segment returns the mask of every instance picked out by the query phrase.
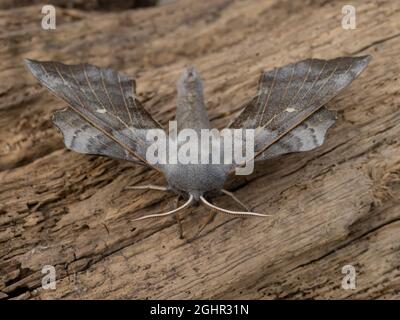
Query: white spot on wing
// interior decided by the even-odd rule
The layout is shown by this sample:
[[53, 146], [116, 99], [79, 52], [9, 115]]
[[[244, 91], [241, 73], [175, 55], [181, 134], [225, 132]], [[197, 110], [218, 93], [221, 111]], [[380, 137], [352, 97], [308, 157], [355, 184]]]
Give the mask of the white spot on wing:
[[107, 112], [107, 110], [105, 109], [96, 109], [96, 112], [103, 114]]
[[296, 111], [296, 109], [294, 108], [288, 108], [284, 111], [291, 113]]

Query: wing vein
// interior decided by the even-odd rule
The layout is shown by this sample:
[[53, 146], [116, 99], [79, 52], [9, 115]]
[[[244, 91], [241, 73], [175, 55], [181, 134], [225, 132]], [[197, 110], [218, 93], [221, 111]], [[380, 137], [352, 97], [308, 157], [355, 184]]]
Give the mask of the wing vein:
[[269, 92], [263, 107], [262, 110], [258, 123], [258, 126], [261, 126], [261, 123], [265, 113], [265, 111], [267, 107], [269, 100], [270, 97], [274, 87], [278, 68], [275, 68], [275, 70], [273, 78]]
[[111, 106], [115, 114], [117, 115], [117, 112], [115, 107], [112, 101], [107, 88], [104, 82], [104, 79], [101, 68], [99, 71], [99, 72], [103, 88], [105, 92]]
[[[103, 107], [103, 109], [109, 112], [109, 111], [105, 106], [100, 100], [96, 93], [95, 92], [88, 77], [85, 65], [83, 65], [83, 69], [85, 78], [88, 85], [93, 95], [101, 106]], [[70, 65], [71, 74], [73, 75], [72, 70]]]
[[133, 126], [133, 120], [126, 101], [124, 92], [122, 87], [122, 83], [121, 83], [119, 74], [117, 74], [117, 78], [120, 89], [124, 103], [126, 109], [130, 120], [130, 125]]
[[277, 109], [279, 109], [281, 105], [282, 102], [286, 96], [288, 91], [288, 89], [290, 85], [294, 75], [294, 71], [296, 66], [294, 63], [292, 66], [292, 70], [291, 75], [289, 79], [288, 83], [282, 96], [281, 97], [279, 102], [278, 105]]

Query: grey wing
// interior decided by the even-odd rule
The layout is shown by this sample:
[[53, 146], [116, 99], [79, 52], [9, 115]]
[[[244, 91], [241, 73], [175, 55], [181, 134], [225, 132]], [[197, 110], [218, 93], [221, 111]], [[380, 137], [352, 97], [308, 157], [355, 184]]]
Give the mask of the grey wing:
[[[329, 128], [335, 123], [336, 117], [334, 112], [330, 111], [324, 107], [322, 107], [302, 123], [289, 132], [276, 142], [274, 143], [257, 157], [257, 160], [265, 160], [274, 158], [281, 155], [296, 152], [310, 151], [322, 145], [325, 139], [326, 134]], [[261, 148], [257, 144], [258, 143], [262, 146], [264, 139], [261, 134], [256, 142], [256, 148], [257, 149]], [[269, 134], [266, 130], [264, 134]]]
[[[295, 63], [263, 73], [260, 79], [257, 95], [246, 104], [239, 115], [229, 127], [233, 128], [251, 128], [256, 130], [256, 141], [255, 160], [264, 155], [267, 149], [277, 142], [307, 119], [352, 82], [363, 70], [370, 60], [370, 55], [360, 57], [342, 57], [330, 60], [309, 59]], [[293, 141], [292, 148], [288, 147], [288, 152], [295, 152], [299, 149]], [[282, 148], [283, 144], [290, 139], [290, 135], [279, 145], [275, 149]], [[307, 132], [302, 132], [303, 140], [308, 139]], [[258, 135], [262, 136], [262, 142]], [[301, 129], [296, 132], [297, 136]]]
[[99, 130], [85, 122], [78, 114], [68, 107], [64, 109], [57, 111], [53, 114], [52, 120], [55, 126], [62, 132], [65, 144], [67, 148], [76, 152], [86, 154], [101, 155], [133, 162], [140, 164], [130, 153], [105, 135]]
[[[73, 65], [68, 65], [52, 61], [42, 62], [31, 60], [25, 60], [28, 68], [38, 80], [54, 94], [68, 103], [71, 110], [79, 116], [82, 121], [92, 128], [92, 132], [101, 132], [104, 137], [118, 145], [121, 148], [109, 148], [106, 155], [117, 157], [121, 154], [113, 155], [113, 150], [124, 149], [138, 163], [148, 165], [145, 156], [147, 148], [146, 135], [147, 129], [162, 128], [140, 104], [135, 95], [135, 81], [131, 78], [120, 74], [110, 69], [97, 67], [89, 64]], [[62, 126], [60, 123], [65, 121], [65, 117], [58, 116], [58, 127]], [[64, 122], [63, 126], [67, 128], [68, 124]], [[82, 145], [79, 150], [84, 150]], [[72, 114], [65, 113], [64, 116]], [[101, 154], [105, 154], [104, 149]]]

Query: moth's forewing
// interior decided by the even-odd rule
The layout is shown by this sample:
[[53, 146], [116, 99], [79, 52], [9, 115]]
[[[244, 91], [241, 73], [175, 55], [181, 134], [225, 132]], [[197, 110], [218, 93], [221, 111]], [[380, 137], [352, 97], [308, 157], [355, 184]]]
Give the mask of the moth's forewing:
[[257, 96], [248, 102], [243, 110], [229, 127], [236, 128], [255, 128], [260, 132], [264, 129], [268, 130], [269, 135], [264, 135], [264, 141], [258, 144], [256, 152], [256, 159], [263, 154], [265, 150], [303, 122], [346, 87], [362, 72], [370, 60], [370, 55], [360, 57], [343, 57], [330, 60], [309, 59], [295, 63], [263, 73], [260, 80]]
[[[103, 138], [96, 141], [104, 141], [105, 137], [119, 145], [119, 148], [114, 147], [100, 153], [119, 158], [122, 147], [135, 161], [146, 164], [145, 154], [147, 147], [144, 130], [152, 128], [160, 128], [159, 124], [150, 116], [135, 97], [135, 82], [132, 78], [121, 75], [111, 69], [99, 68], [90, 64], [74, 65], [68, 65], [56, 62], [42, 62], [30, 60], [25, 60], [28, 68], [38, 80], [54, 94], [68, 103], [72, 111], [76, 113], [87, 125], [93, 127], [94, 132], [101, 132]], [[62, 124], [70, 113], [66, 113], [62, 116], [56, 116], [57, 126], [68, 128], [68, 123]], [[75, 150], [87, 150], [87, 145], [84, 149], [81, 135], [80, 147]], [[109, 140], [108, 147], [112, 144]], [[90, 143], [89, 139], [86, 143]]]

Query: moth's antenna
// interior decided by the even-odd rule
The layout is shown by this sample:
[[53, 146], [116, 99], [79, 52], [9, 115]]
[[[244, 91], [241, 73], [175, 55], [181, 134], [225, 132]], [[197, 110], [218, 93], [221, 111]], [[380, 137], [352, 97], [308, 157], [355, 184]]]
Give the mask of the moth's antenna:
[[175, 209], [164, 213], [148, 215], [135, 219], [134, 219], [131, 221], [136, 221], [145, 219], [162, 217], [173, 214], [185, 208], [190, 205], [193, 200], [193, 196], [191, 195], [190, 194], [188, 201], [181, 206]]
[[200, 196], [200, 200], [208, 207], [221, 213], [228, 214], [236, 216], [256, 216], [265, 217], [272, 216], [272, 215], [256, 213], [254, 212], [246, 212], [234, 211], [221, 208], [214, 205], [210, 203], [202, 196]]

